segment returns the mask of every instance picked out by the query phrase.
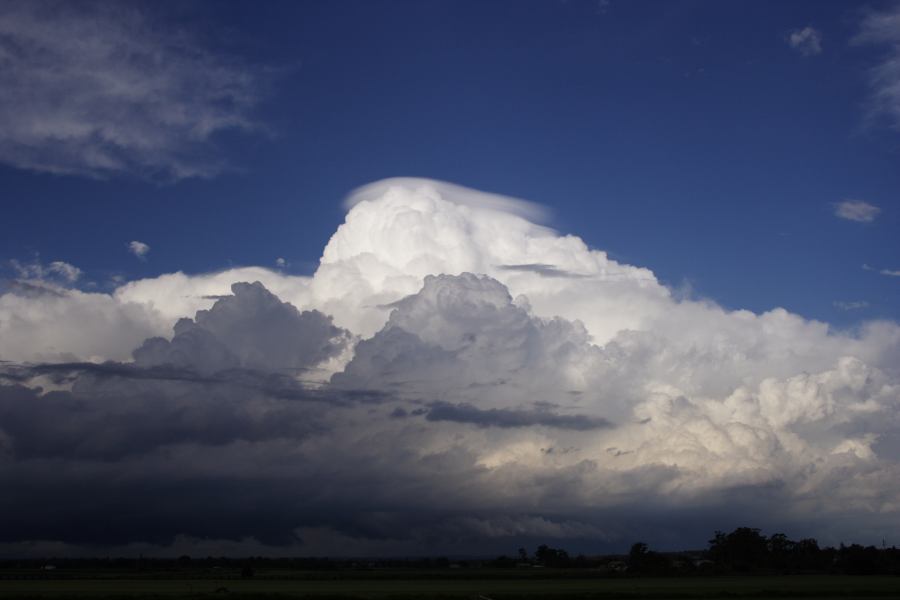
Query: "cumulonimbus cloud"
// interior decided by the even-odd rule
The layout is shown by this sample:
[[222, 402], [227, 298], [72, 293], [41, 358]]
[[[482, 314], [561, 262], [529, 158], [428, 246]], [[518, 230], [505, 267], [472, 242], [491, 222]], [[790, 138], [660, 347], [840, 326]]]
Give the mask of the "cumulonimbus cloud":
[[[526, 540], [564, 539], [573, 548], [621, 547], [637, 539], [703, 544], [710, 529], [756, 523], [826, 540], [874, 540], [899, 533], [900, 326], [876, 320], [847, 333], [777, 308], [762, 314], [726, 310], [709, 301], [678, 299], [647, 270], [617, 262], [573, 236], [562, 235], [506, 209], [514, 204], [479, 204], [476, 192], [444, 197], [442, 184], [410, 179], [389, 182], [351, 203], [346, 219], [331, 238], [313, 277], [294, 277], [259, 267], [195, 276], [178, 273], [127, 283], [111, 294], [88, 294], [26, 277], [0, 297], [0, 359], [6, 359], [0, 391], [0, 487], [0, 542], [10, 551], [26, 540], [166, 549], [213, 540], [281, 553], [388, 552], [508, 551]], [[55, 499], [68, 490], [72, 502], [60, 508]], [[99, 326], [104, 318], [121, 324], [115, 331]], [[118, 511], [136, 518], [107, 522]]]

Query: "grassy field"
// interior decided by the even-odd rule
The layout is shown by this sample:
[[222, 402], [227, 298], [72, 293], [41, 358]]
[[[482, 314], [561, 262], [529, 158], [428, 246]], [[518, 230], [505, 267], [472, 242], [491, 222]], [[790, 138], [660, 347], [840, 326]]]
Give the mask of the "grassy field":
[[233, 579], [212, 577], [187, 579], [173, 578], [140, 579], [136, 578], [13, 580], [0, 580], [0, 599], [25, 598], [130, 598], [134, 599], [231, 598], [390, 599], [505, 599], [611, 599], [768, 598], [900, 599], [900, 577], [788, 576], [616, 579], [598, 579], [579, 577], [488, 576], [446, 577], [369, 577], [334, 574], [331, 579], [315, 577]]

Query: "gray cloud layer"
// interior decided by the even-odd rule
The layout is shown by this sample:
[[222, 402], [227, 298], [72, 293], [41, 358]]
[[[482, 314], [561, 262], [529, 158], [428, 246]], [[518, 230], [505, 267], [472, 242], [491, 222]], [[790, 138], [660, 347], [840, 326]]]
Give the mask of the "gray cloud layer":
[[490, 409], [484, 410], [466, 403], [454, 404], [439, 402], [431, 405], [426, 417], [429, 421], [446, 421], [472, 424], [482, 427], [493, 427], [512, 428], [541, 426], [577, 430], [587, 430], [613, 427], [606, 419], [577, 414], [563, 415], [544, 410]]

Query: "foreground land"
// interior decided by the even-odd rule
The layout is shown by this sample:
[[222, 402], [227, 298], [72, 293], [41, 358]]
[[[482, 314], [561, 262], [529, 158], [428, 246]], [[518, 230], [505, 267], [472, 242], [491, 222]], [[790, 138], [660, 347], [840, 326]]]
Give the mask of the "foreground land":
[[602, 578], [555, 570], [545, 574], [498, 572], [486, 571], [448, 575], [447, 571], [428, 573], [391, 572], [363, 573], [260, 573], [251, 579], [235, 578], [228, 574], [186, 578], [158, 576], [147, 578], [106, 576], [98, 572], [87, 578], [0, 579], [0, 599], [24, 598], [139, 599], [235, 598], [384, 599], [434, 599], [511, 600], [516, 598], [531, 599], [637, 599], [742, 598], [875, 599], [900, 598], [900, 577], [822, 575], [649, 578]]

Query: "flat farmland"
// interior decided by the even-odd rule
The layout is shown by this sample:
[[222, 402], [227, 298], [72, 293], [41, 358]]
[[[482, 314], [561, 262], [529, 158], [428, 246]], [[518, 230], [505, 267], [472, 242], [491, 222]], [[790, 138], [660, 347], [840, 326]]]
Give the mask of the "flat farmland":
[[251, 579], [220, 577], [182, 577], [160, 576], [149, 578], [107, 576], [97, 572], [93, 578], [13, 579], [0, 580], [0, 599], [39, 598], [123, 599], [230, 598], [390, 599], [549, 599], [623, 599], [806, 598], [813, 599], [838, 598], [845, 599], [900, 598], [900, 577], [824, 576], [685, 577], [681, 578], [597, 578], [560, 574], [544, 577], [491, 573], [467, 573], [462, 576], [402, 572], [369, 574], [359, 573], [292, 573], [262, 573]]

